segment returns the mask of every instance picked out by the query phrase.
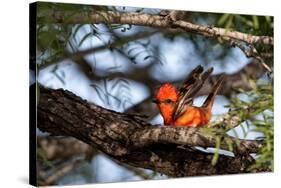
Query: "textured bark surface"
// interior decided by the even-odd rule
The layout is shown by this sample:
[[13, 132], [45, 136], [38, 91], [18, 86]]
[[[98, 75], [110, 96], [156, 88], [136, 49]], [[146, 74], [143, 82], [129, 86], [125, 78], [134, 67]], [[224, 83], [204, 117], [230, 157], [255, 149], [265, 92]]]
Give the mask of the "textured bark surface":
[[[213, 155], [202, 151], [191, 149], [189, 148], [194, 146], [211, 147], [215, 147], [215, 138], [200, 131], [200, 129], [179, 127], [161, 126], [154, 126], [148, 123], [138, 116], [120, 113], [91, 104], [70, 92], [61, 89], [56, 90], [40, 87], [40, 100], [38, 106], [38, 128], [43, 131], [59, 136], [71, 136], [86, 143], [95, 147], [113, 159], [119, 162], [136, 167], [150, 169], [169, 176], [175, 177], [219, 174], [246, 173], [248, 168], [254, 161], [247, 153], [255, 153], [261, 145], [259, 141], [241, 140], [239, 147], [236, 147], [236, 153], [235, 157], [220, 155], [216, 165], [212, 167], [211, 162]], [[223, 139], [221, 145], [221, 149], [228, 149], [225, 139], [232, 140], [233, 138], [229, 137]]]

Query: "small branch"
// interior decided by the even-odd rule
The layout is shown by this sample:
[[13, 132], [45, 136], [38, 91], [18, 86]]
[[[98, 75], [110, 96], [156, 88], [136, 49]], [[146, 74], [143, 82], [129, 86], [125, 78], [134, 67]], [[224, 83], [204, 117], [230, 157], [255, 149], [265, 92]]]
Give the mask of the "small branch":
[[37, 164], [38, 179], [41, 179], [38, 182], [40, 186], [47, 185], [52, 185], [59, 181], [62, 177], [85, 164], [93, 158], [97, 154], [93, 147], [83, 142], [72, 137], [51, 137], [37, 137], [37, 141], [38, 149], [42, 149], [44, 157], [53, 165], [48, 166], [52, 168], [45, 168], [41, 161], [37, 161], [38, 165]]
[[[143, 147], [155, 144], [164, 143], [171, 143], [181, 145], [186, 145], [194, 147], [198, 146], [205, 148], [211, 147], [215, 147], [216, 143], [216, 140], [214, 136], [209, 135], [203, 131], [197, 128], [178, 127], [164, 126], [154, 126], [137, 132], [131, 136], [131, 141], [133, 146], [138, 147]], [[253, 140], [241, 140], [231, 137], [225, 136], [223, 141], [222, 141], [220, 149], [229, 150], [228, 143], [224, 140], [230, 140], [235, 146], [235, 140], [239, 141], [240, 145], [238, 147], [238, 151], [240, 154], [251, 153], [256, 153], [261, 146], [262, 146], [261, 142]]]
[[67, 174], [75, 169], [79, 168], [80, 167], [86, 163], [86, 161], [82, 159], [82, 160], [80, 159], [70, 163], [67, 163], [58, 168], [55, 172], [48, 176], [49, 177], [44, 178], [44, 181], [39, 181], [39, 185], [41, 186], [48, 185], [52, 185], [56, 183], [56, 182]]
[[164, 16], [154, 15], [150, 14], [136, 13], [112, 12], [113, 11], [95, 11], [89, 15], [85, 14], [77, 14], [69, 16], [69, 13], [65, 12], [53, 11], [48, 14], [54, 19], [53, 21], [57, 23], [72, 24], [87, 24], [91, 23], [96, 24], [100, 23], [111, 24], [126, 24], [148, 26], [152, 27], [167, 28], [174, 28], [176, 27], [183, 30], [205, 36], [206, 37], [220, 38], [224, 40], [229, 42], [231, 39], [245, 42], [249, 44], [260, 44], [264, 45], [273, 46], [273, 37], [265, 36], [257, 36], [227, 29], [207, 26], [193, 24], [182, 20], [172, 21]]
[[46, 159], [51, 160], [66, 160], [71, 158], [74, 156], [81, 155], [85, 156], [87, 152], [93, 148], [83, 142], [72, 137], [39, 137], [37, 138], [37, 142], [38, 148], [42, 149], [46, 157]]
[[234, 46], [236, 46], [241, 49], [241, 51], [247, 56], [245, 57], [252, 58], [250, 57], [257, 59], [268, 72], [269, 73], [271, 74], [273, 72], [271, 68], [267, 65], [263, 59], [259, 54], [256, 49], [253, 45], [248, 45], [249, 49], [245, 49], [247, 48], [240, 43], [233, 41], [231, 41], [231, 45]]
[[218, 38], [222, 38], [223, 40], [228, 41], [234, 40], [246, 42], [248, 44], [259, 44], [273, 46], [273, 39], [272, 37], [264, 36], [255, 36], [253, 35], [227, 29], [210, 26], [196, 25], [189, 22], [181, 21], [177, 21], [173, 24], [189, 32], [193, 32], [199, 34], [200, 34], [206, 37]]

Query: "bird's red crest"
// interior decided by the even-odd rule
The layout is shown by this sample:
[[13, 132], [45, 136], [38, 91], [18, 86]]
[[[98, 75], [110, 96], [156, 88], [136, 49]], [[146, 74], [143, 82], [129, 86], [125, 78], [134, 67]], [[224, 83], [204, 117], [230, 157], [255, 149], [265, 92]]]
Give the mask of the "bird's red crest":
[[178, 100], [178, 94], [176, 89], [172, 84], [166, 83], [167, 84], [163, 84], [159, 89], [157, 93], [156, 97], [158, 101], [162, 101], [166, 99], [169, 99], [175, 102], [176, 101]]

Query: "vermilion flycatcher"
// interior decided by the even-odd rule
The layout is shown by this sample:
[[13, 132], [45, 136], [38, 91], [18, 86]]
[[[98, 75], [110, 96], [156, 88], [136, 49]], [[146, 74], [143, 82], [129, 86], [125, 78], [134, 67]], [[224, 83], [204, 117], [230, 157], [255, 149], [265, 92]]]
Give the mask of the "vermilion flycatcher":
[[224, 79], [224, 75], [220, 76], [214, 85], [212, 90], [201, 107], [193, 106], [193, 99], [195, 94], [200, 90], [204, 83], [210, 76], [214, 68], [209, 68], [205, 73], [203, 67], [199, 65], [193, 70], [184, 82], [182, 86], [177, 90], [172, 84], [168, 83], [162, 85], [157, 92], [155, 101], [157, 104], [161, 114], [164, 120], [164, 125], [185, 126], [189, 126], [196, 127], [204, 125], [208, 123], [211, 118], [212, 114], [212, 109], [215, 97]]

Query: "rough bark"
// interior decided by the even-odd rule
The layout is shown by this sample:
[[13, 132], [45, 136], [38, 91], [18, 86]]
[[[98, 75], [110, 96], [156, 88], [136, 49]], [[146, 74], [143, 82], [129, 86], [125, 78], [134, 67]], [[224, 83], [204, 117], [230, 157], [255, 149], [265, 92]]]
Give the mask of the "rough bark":
[[[90, 145], [92, 145], [109, 156], [114, 160], [131, 166], [149, 169], [171, 176], [176, 177], [200, 175], [227, 174], [236, 173], [247, 173], [247, 167], [255, 162], [248, 154], [256, 151], [261, 145], [259, 141], [242, 140], [237, 148], [235, 157], [220, 155], [219, 159], [216, 165], [212, 166], [211, 162], [213, 154], [189, 148], [194, 146], [209, 147], [214, 147], [215, 143], [215, 138], [200, 131], [201, 129], [164, 126], [154, 126], [146, 122], [139, 116], [125, 114], [112, 111], [87, 102], [69, 91], [48, 89], [41, 87], [40, 92], [40, 100], [38, 106], [38, 128], [43, 131], [46, 131], [54, 135], [72, 136]], [[222, 140], [221, 149], [227, 149], [226, 141]], [[229, 137], [230, 140], [234, 138]]]

